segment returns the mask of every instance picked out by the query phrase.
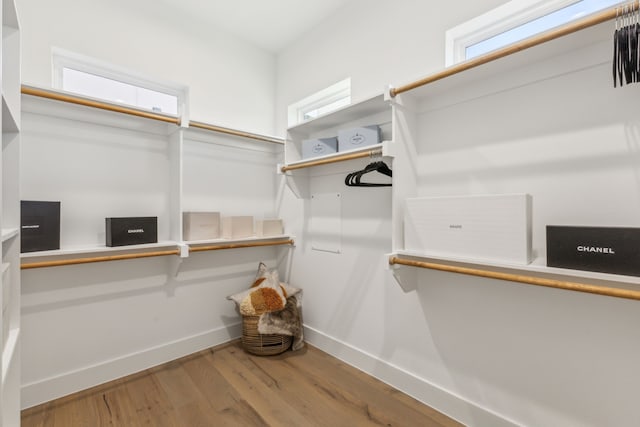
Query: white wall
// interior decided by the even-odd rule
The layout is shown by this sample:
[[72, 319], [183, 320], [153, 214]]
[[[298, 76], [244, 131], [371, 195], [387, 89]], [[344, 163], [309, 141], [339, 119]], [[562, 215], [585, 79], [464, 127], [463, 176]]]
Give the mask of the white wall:
[[504, 0], [484, 0], [458, 4], [416, 0], [382, 1], [354, 0], [329, 19], [321, 23], [279, 54], [277, 59], [276, 128], [279, 132], [287, 126], [287, 106], [346, 77], [352, 77], [352, 100], [359, 101], [381, 93], [388, 84], [398, 85], [412, 81], [444, 67], [444, 47], [446, 30], [504, 3]]
[[[639, 350], [637, 304], [632, 301], [540, 288], [438, 272], [418, 272], [404, 267], [402, 274], [413, 277], [414, 290], [406, 293], [383, 267], [391, 247], [391, 200], [386, 190], [346, 188], [342, 182], [346, 173], [363, 165], [356, 162], [340, 167], [315, 169], [310, 183], [311, 193], [343, 192], [342, 222], [345, 245], [342, 254], [325, 254], [309, 248], [309, 201], [286, 194], [280, 205], [286, 221], [296, 224], [299, 244], [294, 254], [291, 281], [305, 289], [304, 317], [310, 342], [405, 391], [469, 425], [494, 427], [498, 425], [563, 426], [637, 425], [640, 419], [634, 400], [640, 375], [633, 357]], [[472, 194], [487, 192], [532, 192], [539, 204], [534, 204], [537, 255], [544, 258], [542, 227], [547, 221], [610, 221], [617, 224], [638, 226], [637, 118], [626, 113], [638, 90], [631, 87], [619, 111], [611, 108], [621, 95], [612, 93], [608, 63], [508, 92], [457, 103], [467, 93], [483, 92], [477, 86], [459, 88], [451, 99], [441, 93], [432, 105], [421, 106], [428, 111], [417, 131], [420, 157], [409, 160], [418, 165], [417, 192], [423, 195]], [[356, 101], [380, 91], [385, 84], [402, 84], [440, 69], [444, 63], [444, 30], [505, 2], [487, 1], [459, 4], [403, 0], [395, 2], [355, 2], [278, 55], [278, 126], [286, 126], [286, 105], [349, 75]], [[565, 193], [580, 195], [573, 202]], [[589, 204], [599, 207], [590, 212]]]
[[[22, 406], [27, 407], [96, 385], [237, 338], [240, 334], [240, 318], [227, 296], [247, 289], [252, 282], [259, 262], [274, 268], [290, 249], [284, 248], [250, 248], [194, 253], [180, 262], [176, 256], [27, 270], [22, 271]], [[274, 170], [281, 147], [203, 131], [186, 130], [182, 140], [166, 132], [167, 126], [146, 120], [24, 96], [22, 122], [21, 198], [27, 200], [56, 200], [61, 202], [61, 249], [104, 246], [104, 218], [108, 216], [158, 216], [159, 240], [167, 240], [180, 234], [172, 229], [176, 213], [186, 210], [217, 211], [224, 215], [252, 215], [256, 218], [273, 217], [279, 188]], [[182, 164], [183, 173], [177, 177], [172, 171], [175, 164]], [[181, 196], [173, 194], [176, 183], [181, 183]]]
[[57, 47], [108, 62], [146, 76], [190, 86], [191, 119], [270, 135], [274, 133], [275, 59], [273, 55], [223, 32], [191, 20], [160, 2], [148, 0], [131, 2], [123, 0], [65, 0], [53, 2], [44, 0], [16, 0], [22, 31], [22, 79], [24, 83], [45, 87], [51, 87], [51, 47]]

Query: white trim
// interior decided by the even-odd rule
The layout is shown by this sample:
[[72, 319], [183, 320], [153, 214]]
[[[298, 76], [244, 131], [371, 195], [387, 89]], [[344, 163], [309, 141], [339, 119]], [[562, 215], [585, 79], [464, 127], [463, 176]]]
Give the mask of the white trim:
[[63, 90], [63, 69], [68, 68], [82, 72], [92, 74], [136, 86], [171, 95], [176, 96], [178, 100], [178, 109], [177, 116], [182, 118], [183, 123], [189, 119], [189, 86], [178, 84], [173, 82], [163, 81], [157, 79], [151, 80], [149, 77], [137, 72], [97, 59], [56, 47], [52, 47], [52, 88], [60, 90]]
[[214, 346], [228, 342], [241, 336], [241, 323], [221, 327], [206, 332], [127, 355], [45, 379], [22, 385], [21, 392], [21, 401], [22, 409], [27, 408], [111, 381], [197, 352]]
[[445, 66], [450, 66], [465, 60], [465, 51], [466, 47], [496, 35], [579, 1], [580, 0], [511, 0], [503, 5], [448, 30], [445, 35]]
[[425, 380], [399, 367], [393, 365], [369, 353], [363, 351], [335, 338], [329, 336], [315, 329], [305, 325], [304, 329], [305, 341], [325, 352], [405, 393], [466, 425], [479, 425], [497, 427], [515, 427], [519, 424], [489, 410]]

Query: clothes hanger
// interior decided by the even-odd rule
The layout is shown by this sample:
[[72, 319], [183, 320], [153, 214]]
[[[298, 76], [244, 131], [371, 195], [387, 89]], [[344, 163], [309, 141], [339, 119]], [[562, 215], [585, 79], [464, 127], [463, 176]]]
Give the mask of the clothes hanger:
[[362, 182], [362, 178], [363, 176], [372, 172], [377, 172], [387, 176], [392, 177], [392, 171], [384, 161], [379, 160], [370, 163], [361, 170], [350, 173], [345, 177], [345, 185], [356, 187], [384, 187], [391, 186], [391, 183], [372, 183]]

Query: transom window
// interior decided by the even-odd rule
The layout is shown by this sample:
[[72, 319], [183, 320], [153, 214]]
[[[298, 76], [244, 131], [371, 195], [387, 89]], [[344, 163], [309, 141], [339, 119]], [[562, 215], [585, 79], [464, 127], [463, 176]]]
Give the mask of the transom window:
[[112, 103], [121, 104], [160, 113], [177, 116], [184, 115], [186, 109], [187, 87], [164, 82], [153, 81], [147, 78], [100, 61], [59, 49], [55, 49], [53, 55], [54, 80], [53, 87], [62, 90], [106, 101]]
[[288, 128], [305, 121], [313, 119], [351, 104], [351, 79], [347, 78], [307, 97], [289, 106], [288, 111]]
[[474, 58], [579, 19], [591, 14], [622, 3], [620, 0], [512, 0], [501, 6], [447, 31], [446, 36], [446, 66]]

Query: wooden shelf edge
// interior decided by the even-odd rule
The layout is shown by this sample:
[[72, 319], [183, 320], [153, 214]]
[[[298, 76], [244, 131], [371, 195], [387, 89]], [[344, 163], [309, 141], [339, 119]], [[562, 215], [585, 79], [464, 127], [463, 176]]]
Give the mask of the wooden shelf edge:
[[467, 71], [512, 55], [522, 51], [542, 44], [577, 32], [596, 25], [615, 19], [619, 12], [620, 4], [618, 6], [593, 14], [582, 19], [554, 29], [550, 30], [497, 50], [490, 52], [486, 54], [457, 64], [413, 82], [397, 87], [390, 87], [389, 94], [392, 98], [400, 94]]
[[323, 156], [288, 163], [281, 166], [280, 170], [282, 173], [294, 170], [329, 164], [341, 162], [356, 159], [369, 157], [375, 155], [383, 155], [385, 150], [385, 143], [389, 144], [389, 141], [384, 141], [380, 143], [342, 152], [334, 153]]
[[260, 141], [265, 142], [283, 145], [284, 143], [284, 139], [270, 136], [263, 135], [230, 128], [214, 125], [196, 121], [189, 121], [189, 127], [191, 127], [214, 132], [227, 134], [229, 135], [252, 139]]
[[[449, 264], [445, 261], [441, 262], [430, 262], [403, 258], [397, 255], [390, 255], [388, 261], [391, 266], [400, 265], [467, 275], [513, 282], [530, 285], [601, 295], [640, 301], [640, 291], [629, 289], [625, 289], [560, 280], [510, 273], [478, 268], [473, 268]], [[514, 268], [514, 266], [504, 268]]]
[[119, 105], [93, 99], [94, 98], [85, 97], [65, 92], [58, 91], [33, 87], [31, 86], [21, 85], [21, 93], [25, 95], [29, 95], [83, 106], [88, 107], [145, 118], [172, 124], [180, 125], [181, 119], [178, 117], [165, 115], [139, 109]]

